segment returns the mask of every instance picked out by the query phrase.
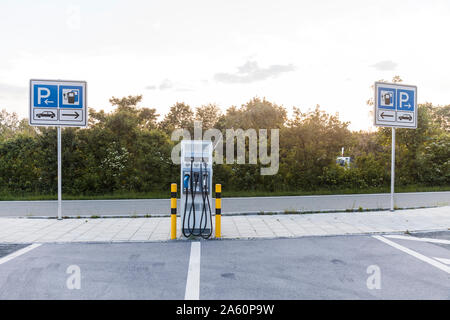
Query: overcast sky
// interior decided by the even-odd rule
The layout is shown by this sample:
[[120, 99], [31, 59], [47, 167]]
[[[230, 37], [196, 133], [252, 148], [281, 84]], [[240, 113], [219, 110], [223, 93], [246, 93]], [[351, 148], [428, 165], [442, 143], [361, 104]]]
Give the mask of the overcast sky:
[[329, 113], [339, 112], [341, 119], [351, 122], [350, 129], [372, 130], [372, 121], [365, 101], [374, 95], [370, 87], [378, 79], [391, 80], [394, 75], [400, 75], [406, 84], [418, 85], [418, 103], [450, 104], [450, 98], [450, 0], [331, 1], [235, 0], [219, 1], [210, 0], [146, 1], [16, 1], [0, 0], [0, 109], [17, 112], [21, 117], [28, 117], [28, 79], [53, 79], [86, 80], [88, 84], [88, 105], [96, 109], [112, 110], [108, 101], [110, 97], [143, 94], [143, 106], [155, 108], [163, 115], [176, 101], [184, 101], [193, 107], [216, 102], [223, 110], [232, 105], [239, 106], [255, 96], [264, 97], [291, 110], [294, 105], [305, 111], [318, 104]]

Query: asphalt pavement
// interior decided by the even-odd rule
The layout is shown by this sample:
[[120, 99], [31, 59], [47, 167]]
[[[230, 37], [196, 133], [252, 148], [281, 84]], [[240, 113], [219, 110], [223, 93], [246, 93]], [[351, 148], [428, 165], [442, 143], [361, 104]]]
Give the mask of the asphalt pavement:
[[[274, 212], [299, 211], [305, 212], [312, 211], [316, 212], [323, 211], [370, 209], [390, 209], [390, 194], [350, 194], [344, 195], [292, 196], [286, 197], [257, 197], [223, 198], [222, 203], [222, 214]], [[128, 200], [62, 200], [63, 216], [112, 216], [123, 215], [127, 216], [138, 215], [170, 215], [170, 199], [132, 199]], [[27, 216], [50, 216], [55, 217], [57, 213], [57, 201], [0, 201], [0, 217]], [[418, 193], [399, 193], [395, 195], [395, 205], [399, 208], [410, 208], [429, 207], [450, 205], [450, 192], [420, 192]], [[180, 209], [180, 201], [177, 205]]]
[[[204, 299], [426, 299], [450, 299], [450, 235], [449, 231], [409, 235], [401, 234], [305, 237], [292, 239], [181, 241], [146, 243], [95, 243], [43, 244], [9, 260], [5, 250], [0, 250], [0, 298], [1, 299], [182, 299], [186, 297]], [[79, 270], [80, 288], [70, 288], [69, 280], [73, 275], [74, 266]], [[16, 252], [27, 249], [15, 247]]]

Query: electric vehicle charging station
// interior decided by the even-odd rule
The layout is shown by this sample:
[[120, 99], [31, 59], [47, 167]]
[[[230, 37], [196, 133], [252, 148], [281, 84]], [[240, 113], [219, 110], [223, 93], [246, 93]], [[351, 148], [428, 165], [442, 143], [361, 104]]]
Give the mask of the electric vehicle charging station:
[[211, 207], [212, 201], [212, 181], [213, 171], [212, 167], [213, 159], [213, 146], [211, 141], [195, 140], [181, 140], [181, 187], [182, 234], [186, 237], [195, 236], [200, 236], [206, 239], [212, 235], [212, 211]]

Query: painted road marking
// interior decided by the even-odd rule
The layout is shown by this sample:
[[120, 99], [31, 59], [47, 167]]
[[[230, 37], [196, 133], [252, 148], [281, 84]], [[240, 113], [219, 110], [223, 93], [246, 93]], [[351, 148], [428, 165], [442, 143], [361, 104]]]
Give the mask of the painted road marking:
[[377, 239], [387, 244], [408, 254], [418, 259], [428, 263], [429, 264], [450, 274], [450, 267], [447, 266], [433, 259], [423, 255], [417, 252], [400, 245], [385, 238], [381, 236], [376, 235], [372, 236], [372, 237]]
[[42, 245], [39, 243], [34, 243], [36, 244], [32, 244], [26, 247], [16, 251], [2, 258], [0, 258], [0, 265], [9, 261], [32, 250]]
[[446, 244], [450, 244], [450, 240], [445, 240], [429, 238], [419, 238], [411, 236], [393, 235], [385, 235], [385, 237], [389, 238], [405, 240], [419, 241], [426, 242], [435, 243]]
[[439, 258], [435, 257], [433, 258], [445, 264], [450, 265], [450, 259], [443, 258]]
[[199, 300], [200, 280], [200, 261], [201, 251], [200, 242], [194, 242], [191, 244], [191, 248], [189, 264], [186, 287], [185, 296], [185, 300]]

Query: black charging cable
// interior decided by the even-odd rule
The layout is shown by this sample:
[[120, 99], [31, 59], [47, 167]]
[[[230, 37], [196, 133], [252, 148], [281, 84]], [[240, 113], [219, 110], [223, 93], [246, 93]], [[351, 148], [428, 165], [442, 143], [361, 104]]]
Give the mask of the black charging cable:
[[[183, 222], [186, 221], [187, 205], [188, 207], [189, 190], [191, 194], [192, 203], [189, 210], [187, 222], [187, 232], [183, 224], [182, 231], [183, 235], [187, 238], [194, 234], [195, 222], [195, 208], [194, 204], [195, 200], [195, 190], [197, 189], [198, 179], [198, 172], [194, 178], [193, 169], [193, 165], [194, 159], [192, 156], [191, 160], [190, 171], [189, 184], [186, 190], [186, 198], [185, 202], [183, 218]], [[193, 223], [191, 228], [191, 217], [193, 217]], [[194, 181], [195, 178], [195, 183]]]

